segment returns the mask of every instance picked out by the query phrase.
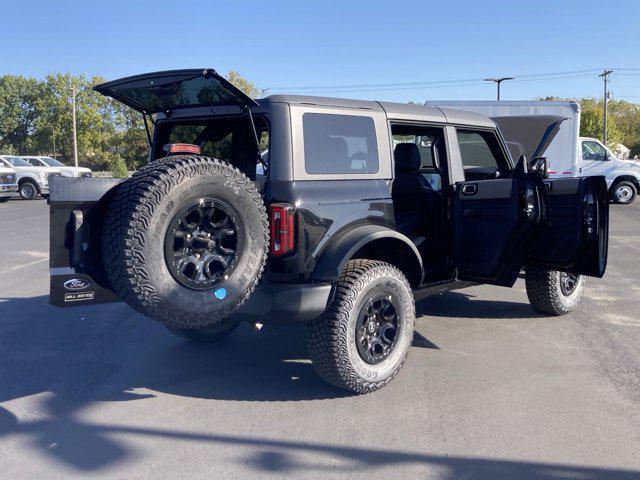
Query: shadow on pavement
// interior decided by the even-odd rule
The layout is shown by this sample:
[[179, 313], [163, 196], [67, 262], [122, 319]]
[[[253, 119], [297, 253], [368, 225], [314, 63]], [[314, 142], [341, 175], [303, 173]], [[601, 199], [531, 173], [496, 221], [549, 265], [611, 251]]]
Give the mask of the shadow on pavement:
[[163, 326], [134, 312], [123, 304], [61, 309], [48, 305], [46, 296], [0, 300], [0, 379], [0, 402], [46, 391], [55, 393], [49, 405], [53, 413], [62, 414], [95, 400], [124, 401], [139, 398], [131, 389], [141, 388], [198, 398], [249, 401], [291, 401], [343, 397], [349, 394], [320, 380], [307, 357], [303, 327], [299, 325], [268, 326], [259, 332], [244, 324], [223, 342], [215, 344], [195, 344], [170, 334]]
[[473, 295], [456, 291], [451, 291], [426, 298], [416, 304], [416, 313], [418, 317], [422, 315], [434, 317], [473, 318], [484, 318], [488, 319], [497, 318], [503, 319], [514, 318], [529, 318], [541, 316], [527, 303], [493, 300], [477, 300]]
[[[36, 446], [64, 464], [85, 472], [96, 471], [121, 461], [134, 454], [108, 437], [113, 434], [206, 443], [212, 445], [232, 445], [251, 448], [254, 452], [249, 458], [244, 452], [238, 455], [238, 462], [257, 471], [294, 475], [304, 472], [322, 472], [326, 475], [343, 473], [355, 476], [383, 467], [413, 465], [438, 472], [438, 478], [445, 479], [476, 478], [496, 480], [527, 479], [582, 479], [605, 479], [616, 480], [640, 478], [639, 471], [540, 463], [437, 455], [373, 448], [346, 447], [321, 443], [298, 442], [263, 438], [248, 438], [239, 436], [189, 432], [169, 429], [156, 429], [86, 423], [79, 423], [72, 419], [65, 419], [19, 422], [9, 410], [0, 408], [0, 436], [16, 432], [33, 437]], [[301, 461], [297, 455], [311, 452], [318, 461]]]
[[[48, 306], [46, 296], [0, 300], [0, 403], [49, 391], [41, 400], [45, 420], [20, 420], [7, 409], [0, 407], [0, 436], [19, 435], [29, 438], [35, 450], [79, 471], [89, 472], [112, 468], [137, 454], [113, 434], [251, 447], [254, 456], [238, 455], [238, 461], [260, 472], [290, 473], [316, 471], [358, 473], [389, 465], [416, 465], [442, 472], [442, 478], [459, 478], [467, 476], [496, 479], [529, 478], [560, 479], [640, 478], [640, 472], [547, 464], [444, 456], [371, 448], [355, 448], [325, 444], [202, 433], [166, 428], [143, 428], [82, 421], [79, 414], [93, 402], [131, 401], [155, 396], [153, 391], [198, 398], [243, 401], [294, 401], [343, 397], [349, 394], [325, 384], [318, 378], [307, 359], [302, 326], [267, 326], [259, 334], [244, 325], [224, 343], [206, 346], [194, 345], [167, 333], [161, 325], [135, 314], [123, 304], [63, 310]], [[443, 315], [448, 304], [447, 317], [452, 315], [452, 304], [457, 312], [479, 302], [457, 293], [420, 303], [432, 315], [434, 310]], [[438, 349], [427, 339], [419, 334], [414, 340], [414, 346]], [[300, 460], [301, 453], [313, 453], [318, 462]]]

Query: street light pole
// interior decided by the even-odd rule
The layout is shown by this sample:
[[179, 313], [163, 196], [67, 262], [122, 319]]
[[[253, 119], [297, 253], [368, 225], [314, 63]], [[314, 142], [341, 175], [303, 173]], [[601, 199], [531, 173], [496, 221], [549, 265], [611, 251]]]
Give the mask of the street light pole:
[[604, 84], [604, 113], [603, 138], [603, 142], [606, 147], [607, 144], [607, 105], [609, 94], [607, 86], [610, 74], [613, 73], [613, 70], [605, 69], [599, 76], [603, 78]]
[[490, 78], [484, 79], [484, 81], [496, 83], [497, 87], [497, 100], [500, 101], [500, 88], [501, 84], [503, 81], [512, 80], [515, 78], [513, 77], [500, 77], [496, 78]]
[[55, 135], [55, 127], [53, 126], [51, 126], [52, 134], [53, 153], [54, 160], [56, 158], [56, 154]]
[[74, 165], [77, 169], [78, 165], [77, 140], [76, 121], [76, 100], [77, 90], [74, 85], [72, 88], [72, 127], [73, 139], [74, 161]]

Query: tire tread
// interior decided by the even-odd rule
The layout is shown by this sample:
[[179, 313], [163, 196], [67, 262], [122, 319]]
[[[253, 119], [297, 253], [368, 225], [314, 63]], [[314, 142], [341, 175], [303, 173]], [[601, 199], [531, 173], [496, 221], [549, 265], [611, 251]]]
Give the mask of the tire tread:
[[252, 201], [258, 205], [262, 222], [264, 251], [258, 274], [236, 302], [231, 303], [225, 311], [219, 313], [221, 321], [247, 300], [256, 287], [265, 267], [269, 245], [269, 233], [266, 209], [260, 193], [250, 179], [239, 170], [228, 163], [209, 157], [176, 155], [163, 158], [153, 162], [136, 172], [128, 179], [116, 186], [116, 192], [110, 203], [103, 225], [102, 238], [102, 252], [105, 271], [116, 294], [137, 311], [160, 321], [168, 327], [179, 328], [200, 328], [211, 324], [210, 315], [190, 315], [187, 319], [158, 295], [149, 281], [149, 275], [145, 269], [145, 259], [140, 247], [147, 241], [147, 229], [154, 214], [163, 197], [185, 179], [215, 173], [224, 175], [242, 185]]

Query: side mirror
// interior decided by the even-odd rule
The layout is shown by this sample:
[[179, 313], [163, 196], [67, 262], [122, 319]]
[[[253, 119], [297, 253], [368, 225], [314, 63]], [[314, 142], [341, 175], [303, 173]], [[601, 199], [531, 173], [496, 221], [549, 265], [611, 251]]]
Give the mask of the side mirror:
[[530, 164], [529, 171], [531, 173], [536, 173], [542, 176], [542, 178], [549, 178], [549, 172], [547, 158], [545, 157], [536, 157], [532, 159]]

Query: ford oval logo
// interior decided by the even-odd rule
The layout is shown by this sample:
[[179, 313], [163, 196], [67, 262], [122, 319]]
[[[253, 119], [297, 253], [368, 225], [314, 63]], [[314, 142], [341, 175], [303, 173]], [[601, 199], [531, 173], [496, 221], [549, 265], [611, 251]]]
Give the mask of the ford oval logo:
[[63, 284], [64, 288], [68, 290], [81, 290], [87, 288], [91, 283], [90, 281], [83, 279], [79, 279], [75, 278], [67, 281]]

